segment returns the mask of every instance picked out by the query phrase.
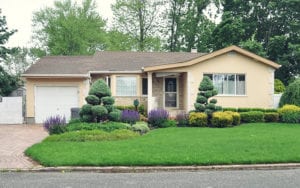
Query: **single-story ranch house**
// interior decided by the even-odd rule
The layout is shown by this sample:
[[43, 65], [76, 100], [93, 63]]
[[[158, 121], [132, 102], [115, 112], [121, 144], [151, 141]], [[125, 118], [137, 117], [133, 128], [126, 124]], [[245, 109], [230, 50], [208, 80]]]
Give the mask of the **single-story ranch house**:
[[132, 105], [135, 98], [147, 107], [148, 111], [157, 108], [164, 108], [170, 111], [171, 114], [175, 114], [180, 111], [188, 111], [194, 109], [194, 103], [196, 99], [199, 84], [205, 74], [213, 80], [214, 85], [218, 91], [218, 95], [215, 97], [218, 101], [218, 105], [225, 107], [248, 107], [273, 108], [273, 94], [274, 72], [280, 65], [235, 46], [231, 46], [208, 54], [199, 53], [173, 52], [127, 52], [101, 51], [97, 52], [92, 56], [59, 56], [43, 57], [29, 68], [23, 75], [26, 85], [26, 119], [27, 123], [41, 123], [48, 117], [52, 115], [65, 115], [68, 120], [70, 117], [70, 108], [77, 107], [81, 107], [85, 102], [85, 98], [88, 94], [91, 83], [100, 78], [104, 79], [110, 87], [112, 94], [116, 100], [116, 105]]

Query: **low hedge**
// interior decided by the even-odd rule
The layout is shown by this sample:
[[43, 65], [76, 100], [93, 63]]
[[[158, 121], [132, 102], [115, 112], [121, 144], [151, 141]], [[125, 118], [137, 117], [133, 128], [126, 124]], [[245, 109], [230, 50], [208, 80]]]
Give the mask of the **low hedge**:
[[264, 113], [264, 121], [267, 122], [278, 122], [279, 120], [279, 113], [275, 112], [268, 112]]
[[189, 115], [189, 125], [192, 126], [200, 127], [204, 127], [208, 125], [208, 118], [207, 114], [199, 112], [191, 112]]
[[129, 130], [115, 130], [111, 132], [110, 133], [102, 130], [80, 130], [82, 131], [71, 132], [67, 132], [59, 135], [55, 135], [47, 137], [44, 141], [53, 142], [63, 142], [67, 141], [76, 142], [95, 141], [107, 141], [120, 140], [132, 138], [139, 136], [139, 134]]
[[246, 123], [250, 123], [263, 122], [264, 120], [264, 113], [260, 111], [250, 111], [248, 112], [242, 112], [240, 113], [241, 119], [242, 122]]
[[239, 113], [230, 111], [225, 111], [225, 113], [227, 113], [231, 115], [233, 119], [232, 125], [239, 125], [241, 122], [241, 117]]
[[233, 122], [233, 117], [230, 113], [222, 112], [216, 112], [212, 114], [212, 116], [211, 123], [213, 127], [221, 127], [219, 128], [227, 127], [231, 126]]
[[131, 129], [131, 127], [129, 124], [125, 123], [118, 122], [114, 122], [108, 121], [110, 122], [98, 123], [92, 123], [80, 122], [69, 124], [66, 127], [66, 131], [70, 131], [87, 130], [101, 130], [109, 132], [119, 129]]

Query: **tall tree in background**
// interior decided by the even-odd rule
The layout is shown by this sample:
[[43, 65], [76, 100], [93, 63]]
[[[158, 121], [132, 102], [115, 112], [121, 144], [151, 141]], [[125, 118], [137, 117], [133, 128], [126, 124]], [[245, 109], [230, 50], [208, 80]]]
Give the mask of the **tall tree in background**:
[[0, 11], [0, 95], [2, 96], [6, 96], [8, 95], [19, 86], [19, 78], [16, 76], [9, 75], [3, 68], [1, 65], [3, 62], [4, 61], [7, 59], [8, 55], [12, 53], [14, 49], [10, 49], [4, 46], [7, 41], [8, 41], [9, 37], [15, 33], [17, 31], [15, 30], [8, 31], [7, 24], [5, 16], [1, 16], [1, 8]]
[[215, 50], [234, 44], [235, 45], [239, 45], [255, 53], [260, 52], [259, 55], [264, 55], [268, 58], [281, 64], [282, 66], [278, 71], [277, 69], [275, 76], [281, 80], [286, 84], [296, 76], [300, 74], [300, 58], [299, 60], [300, 48], [299, 44], [300, 40], [300, 36], [299, 32], [300, 28], [300, 7], [299, 0], [276, 0], [272, 1], [268, 0], [264, 0], [256, 1], [252, 0], [248, 1], [238, 0], [222, 0], [223, 13], [221, 23], [216, 28], [213, 33], [212, 42]]
[[215, 26], [215, 24], [205, 15], [205, 11], [209, 5], [214, 2], [210, 0], [171, 0], [169, 3], [169, 7], [167, 12], [168, 22], [168, 32], [167, 36], [168, 40], [167, 49], [170, 51], [189, 51], [193, 48], [197, 48], [198, 51], [204, 52], [211, 51], [210, 41], [211, 34]]
[[7, 41], [8, 41], [9, 37], [13, 35], [17, 30], [11, 30], [9, 31], [7, 26], [6, 17], [1, 15], [2, 12], [0, 8], [0, 62], [6, 59], [7, 55], [11, 53], [12, 53], [13, 49], [10, 49], [4, 46]]
[[131, 50], [144, 51], [155, 51], [160, 50], [161, 46], [159, 35], [159, 30], [162, 25], [161, 23], [162, 19], [160, 18], [161, 10], [163, 6], [163, 1], [157, 0], [158, 1], [146, 0], [116, 0], [116, 3], [112, 7], [113, 12], [114, 16], [114, 30], [118, 31], [130, 37], [129, 39], [132, 40], [134, 45], [132, 46]]
[[64, 1], [55, 1], [54, 8], [47, 7], [34, 13], [33, 18], [33, 25], [34, 29], [33, 38], [37, 48], [41, 48], [51, 55], [76, 55], [93, 54], [96, 50], [103, 49], [105, 45], [105, 22], [96, 11], [96, 6], [94, 0], [84, 0], [81, 6], [78, 5], [71, 0], [66, 0]]

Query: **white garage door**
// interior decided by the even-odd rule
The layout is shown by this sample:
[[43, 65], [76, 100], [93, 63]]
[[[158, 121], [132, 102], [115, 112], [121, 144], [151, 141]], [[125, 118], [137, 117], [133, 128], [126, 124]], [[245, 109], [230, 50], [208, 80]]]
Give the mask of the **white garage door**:
[[44, 120], [51, 116], [59, 115], [61, 116], [65, 116], [68, 122], [70, 120], [71, 114], [71, 108], [76, 107], [78, 107], [78, 88], [76, 87], [57, 87], [37, 86], [35, 89], [35, 122], [38, 123], [43, 123]]

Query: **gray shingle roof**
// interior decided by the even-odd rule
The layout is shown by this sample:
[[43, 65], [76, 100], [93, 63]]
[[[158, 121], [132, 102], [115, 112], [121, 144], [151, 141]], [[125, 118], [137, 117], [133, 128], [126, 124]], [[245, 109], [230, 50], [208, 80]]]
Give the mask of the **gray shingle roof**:
[[28, 69], [23, 75], [46, 74], [48, 75], [57, 74], [86, 74], [90, 71], [141, 71], [142, 67], [148, 67], [160, 65], [185, 62], [194, 59], [205, 54], [201, 53], [171, 52], [126, 52], [105, 51], [97, 52], [92, 56], [50, 56], [44, 57], [39, 60]]

